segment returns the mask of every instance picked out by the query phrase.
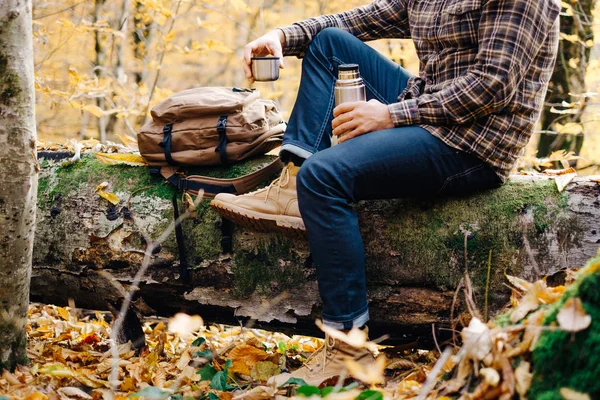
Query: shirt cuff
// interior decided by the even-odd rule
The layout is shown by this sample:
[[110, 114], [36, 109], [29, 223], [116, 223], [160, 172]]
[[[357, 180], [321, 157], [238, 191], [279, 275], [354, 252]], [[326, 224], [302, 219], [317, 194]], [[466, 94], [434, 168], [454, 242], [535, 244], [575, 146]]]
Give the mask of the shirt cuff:
[[303, 28], [296, 24], [278, 28], [284, 33], [285, 39], [285, 44], [283, 50], [283, 56], [295, 56], [302, 57], [306, 49], [308, 42], [308, 38]]
[[421, 118], [419, 112], [418, 106], [417, 99], [408, 99], [410, 100], [405, 100], [395, 103], [389, 104], [388, 107], [392, 121], [396, 127], [403, 126], [416, 125], [421, 122]]

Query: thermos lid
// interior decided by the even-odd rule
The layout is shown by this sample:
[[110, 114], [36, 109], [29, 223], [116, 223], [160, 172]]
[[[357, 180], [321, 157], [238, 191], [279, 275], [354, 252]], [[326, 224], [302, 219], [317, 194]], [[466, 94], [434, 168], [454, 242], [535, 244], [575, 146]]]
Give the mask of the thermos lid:
[[358, 64], [340, 64], [338, 68], [339, 71], [358, 71], [359, 67]]

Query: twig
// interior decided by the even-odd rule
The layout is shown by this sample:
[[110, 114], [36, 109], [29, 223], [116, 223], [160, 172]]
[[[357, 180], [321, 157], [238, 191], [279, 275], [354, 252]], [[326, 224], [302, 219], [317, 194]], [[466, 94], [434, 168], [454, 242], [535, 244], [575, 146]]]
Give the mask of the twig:
[[437, 351], [441, 354], [442, 352], [437, 340], [435, 329], [435, 325], [436, 324], [432, 323], [432, 334]]
[[488, 322], [488, 304], [489, 288], [490, 282], [491, 266], [492, 254], [492, 250], [491, 248], [489, 252], [488, 263], [487, 274], [485, 290], [484, 305], [484, 316], [485, 322]]
[[67, 11], [72, 10], [78, 6], [90, 0], [83, 0], [69, 7], [47, 14], [40, 16], [35, 16], [34, 15], [33, 20], [37, 20], [45, 18], [51, 16]]
[[[116, 384], [118, 381], [118, 376], [119, 354], [117, 344], [117, 339], [118, 333], [122, 328], [126, 314], [127, 314], [133, 295], [138, 289], [141, 281], [150, 265], [150, 261], [155, 249], [160, 245], [168, 238], [178, 225], [190, 215], [189, 211], [182, 214], [165, 229], [155, 241], [147, 238], [147, 245], [142, 264], [135, 276], [133, 281], [129, 288], [121, 306], [118, 317], [113, 324], [109, 337], [111, 342], [111, 352], [112, 360], [111, 371], [109, 381], [112, 392], [116, 391]], [[203, 192], [200, 192], [195, 201], [196, 205], [203, 199]]]
[[431, 392], [437, 380], [437, 377], [443, 367], [451, 354], [451, 347], [446, 347], [444, 351], [427, 377], [426, 381], [423, 385], [418, 397], [417, 396], [417, 400], [425, 400], [427, 395]]
[[454, 316], [454, 312], [457, 300], [458, 300], [458, 295], [462, 286], [464, 285], [464, 279], [465, 278], [461, 279], [458, 285], [454, 294], [450, 312], [450, 316], [451, 326], [453, 334], [453, 344], [457, 347], [456, 330], [455, 331], [456, 326]]

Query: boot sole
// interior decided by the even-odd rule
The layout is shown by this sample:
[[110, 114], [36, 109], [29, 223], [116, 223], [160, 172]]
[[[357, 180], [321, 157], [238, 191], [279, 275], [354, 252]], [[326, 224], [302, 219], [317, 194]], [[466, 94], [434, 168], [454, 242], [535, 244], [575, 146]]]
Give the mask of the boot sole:
[[262, 232], [266, 232], [279, 231], [285, 233], [305, 234], [305, 227], [302, 218], [282, 215], [277, 216], [251, 211], [231, 204], [222, 202], [218, 200], [212, 200], [210, 204], [220, 215], [230, 220], [238, 225]]

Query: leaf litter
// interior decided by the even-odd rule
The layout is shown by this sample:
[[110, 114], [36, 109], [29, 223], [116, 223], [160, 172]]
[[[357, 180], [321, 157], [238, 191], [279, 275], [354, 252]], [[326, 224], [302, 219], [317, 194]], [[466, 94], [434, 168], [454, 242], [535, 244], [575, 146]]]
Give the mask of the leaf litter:
[[[513, 288], [512, 307], [494, 321], [486, 324], [475, 316], [461, 332], [462, 346], [448, 344], [441, 357], [438, 352], [418, 350], [412, 346], [400, 349], [380, 346], [368, 340], [363, 331], [338, 332], [320, 325], [326, 333], [355, 346], [368, 348], [378, 354], [375, 365], [367, 369], [350, 361], [347, 365], [347, 374], [354, 379], [341, 382], [326, 381], [320, 387], [308, 386], [302, 380], [292, 379], [279, 388], [266, 383], [271, 376], [300, 367], [307, 357], [323, 345], [322, 339], [223, 325], [205, 325], [201, 317], [179, 314], [170, 319], [148, 319], [142, 324], [147, 346], [138, 351], [129, 343], [117, 345], [118, 359], [112, 357], [110, 342], [110, 314], [39, 304], [31, 304], [27, 329], [29, 366], [20, 366], [13, 372], [3, 371], [0, 377], [0, 399], [52, 400], [61, 399], [123, 400], [128, 399], [246, 399], [250, 400], [294, 398], [361, 399], [499, 399], [526, 398], [534, 377], [531, 354], [543, 330], [556, 329], [575, 333], [589, 328], [591, 320], [579, 298], [571, 297], [562, 304], [556, 318], [558, 325], [544, 327], [543, 322], [552, 304], [557, 303], [567, 289], [563, 286], [549, 287], [544, 280], [531, 283], [512, 276], [506, 276]], [[561, 397], [568, 399], [585, 399], [591, 396], [565, 387], [560, 389]], [[586, 267], [586, 273], [598, 273], [599, 263]], [[110, 382], [111, 368], [116, 368], [118, 381]]]

